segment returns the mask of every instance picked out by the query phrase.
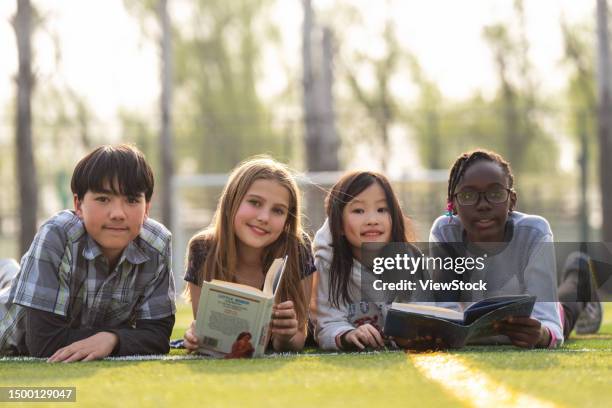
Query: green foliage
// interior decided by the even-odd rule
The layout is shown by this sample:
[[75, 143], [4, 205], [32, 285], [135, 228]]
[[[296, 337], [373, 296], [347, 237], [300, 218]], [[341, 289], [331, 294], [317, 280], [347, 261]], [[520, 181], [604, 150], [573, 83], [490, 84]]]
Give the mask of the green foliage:
[[534, 73], [528, 56], [529, 46], [525, 31], [525, 16], [521, 1], [515, 1], [515, 18], [519, 21], [514, 28], [510, 22], [493, 24], [484, 28], [483, 37], [490, 46], [498, 73], [500, 88], [491, 105], [491, 112], [496, 113], [501, 125], [496, 135], [501, 139], [497, 150], [508, 159], [517, 173], [525, 171], [555, 171], [557, 162], [558, 150], [552, 137], [546, 133], [542, 127], [542, 120], [546, 105], [539, 99]]
[[[446, 129], [441, 129], [441, 120], [446, 116], [443, 112], [443, 96], [438, 86], [433, 81], [429, 79], [414, 55], [407, 55], [409, 62], [409, 66], [413, 81], [419, 91], [419, 95], [415, 105], [404, 114], [405, 118], [415, 133], [418, 148], [424, 167], [431, 169], [445, 168], [454, 154], [449, 154], [448, 144], [450, 135], [446, 134]], [[451, 125], [451, 131], [456, 130]], [[442, 148], [443, 143], [446, 147]]]
[[[34, 134], [37, 140], [36, 149], [40, 189], [51, 188], [58, 202], [52, 207], [46, 209], [43, 201], [43, 210], [54, 212], [58, 210], [72, 207], [72, 194], [70, 188], [70, 180], [74, 166], [80, 158], [99, 143], [106, 140], [106, 135], [97, 127], [96, 118], [86, 99], [76, 91], [68, 85], [48, 85], [39, 89], [34, 102], [35, 106]], [[52, 156], [54, 160], [43, 160]]]
[[257, 93], [257, 80], [259, 76], [262, 46], [266, 35], [276, 32], [264, 18], [269, 0], [217, 1], [199, 1], [194, 3], [190, 21], [176, 27], [174, 46], [175, 76], [176, 81], [175, 130], [178, 143], [176, 151], [178, 157], [191, 157], [197, 160], [199, 170], [209, 172], [226, 171], [248, 156], [258, 153], [267, 152], [283, 157], [283, 140], [273, 126], [270, 112]]
[[[353, 62], [344, 65], [344, 72], [353, 97], [360, 104], [360, 108], [367, 114], [371, 122], [370, 126], [371, 130], [369, 139], [375, 141], [380, 148], [379, 156], [383, 168], [385, 168], [392, 148], [390, 144], [390, 128], [396, 121], [399, 114], [398, 101], [392, 90], [391, 84], [394, 77], [398, 75], [404, 53], [397, 39], [393, 22], [389, 18], [385, 24], [382, 36], [384, 47], [386, 51], [384, 55], [376, 57], [357, 52]], [[369, 89], [363, 85], [359, 78], [359, 72], [365, 70], [370, 71], [374, 78], [374, 85]]]
[[[281, 159], [287, 159], [292, 155], [287, 150], [286, 134], [274, 125], [270, 109], [263, 102], [257, 91], [257, 86], [261, 71], [262, 50], [264, 44], [275, 44], [280, 38], [278, 29], [265, 18], [272, 0], [238, 0], [234, 1], [212, 0], [201, 0], [180, 4], [182, 19], [172, 21], [173, 72], [174, 88], [173, 124], [175, 139], [175, 157], [182, 159], [177, 162], [177, 171], [182, 173], [184, 163], [196, 163], [196, 172], [226, 172], [246, 157], [259, 153], [267, 152]], [[125, 6], [139, 21], [144, 34], [148, 37], [155, 38], [154, 22], [156, 17], [158, 0], [124, 0]], [[169, 2], [171, 10], [174, 4]]]
[[593, 152], [598, 151], [597, 130], [597, 108], [596, 83], [594, 62], [595, 58], [594, 53], [595, 47], [592, 24], [582, 24], [570, 25], [562, 20], [561, 27], [563, 36], [565, 52], [563, 62], [569, 72], [569, 79], [565, 97], [569, 102], [568, 110], [570, 133], [578, 145], [582, 136], [586, 137], [588, 149], [591, 153], [590, 164], [590, 171], [595, 175], [597, 168], [597, 160]]
[[161, 174], [160, 157], [159, 150], [157, 144], [157, 138], [156, 123], [151, 123], [140, 113], [122, 109], [118, 113], [119, 119], [121, 126], [122, 142], [135, 144], [144, 154], [149, 164], [152, 168], [155, 174]]
[[[418, 57], [402, 47], [395, 33], [393, 20], [389, 18], [385, 22], [378, 54], [372, 56], [358, 50], [347, 50], [341, 33], [365, 28], [364, 19], [357, 8], [343, 3], [334, 8], [334, 16], [330, 18], [335, 24], [342, 50], [340, 77], [348, 86], [351, 96], [341, 101], [344, 111], [356, 112], [348, 118], [340, 117], [340, 130], [343, 138], [382, 147], [379, 152], [384, 167], [389, 151], [389, 129], [394, 126], [403, 127], [406, 133], [414, 136], [422, 165], [429, 169], [447, 168], [459, 154], [478, 147], [495, 150], [510, 160], [517, 173], [537, 171], [552, 172], [556, 170], [558, 159], [558, 148], [553, 136], [543, 126], [550, 113], [546, 104], [538, 95], [535, 76], [528, 57], [529, 44], [525, 34], [522, 1], [515, 1], [515, 17], [518, 23], [507, 22], [489, 25], [483, 31], [483, 37], [491, 48], [499, 79], [499, 89], [493, 97], [486, 98], [479, 94], [457, 101], [447, 101], [436, 83], [428, 75], [419, 63]], [[401, 89], [394, 81], [406, 75], [407, 71], [410, 75], [411, 81], [418, 93], [415, 102], [409, 103], [401, 98]]]
[[[421, 158], [425, 167], [433, 169], [449, 167], [461, 153], [478, 148], [483, 148], [496, 151], [508, 157], [508, 143], [514, 141], [514, 136], [508, 140], [508, 123], [504, 120], [505, 102], [500, 94], [489, 100], [477, 93], [462, 101], [445, 101], [437, 85], [427, 77], [414, 58], [411, 67], [413, 80], [419, 90], [419, 95], [416, 102], [404, 116], [414, 132]], [[531, 114], [534, 118], [517, 115], [512, 129], [529, 127], [530, 139], [522, 151], [520, 160], [511, 160], [511, 164], [520, 171], [550, 171], [555, 169], [558, 155], [558, 149], [552, 137], [541, 128], [540, 121], [548, 114], [542, 110], [543, 115], [536, 117], [535, 109]]]

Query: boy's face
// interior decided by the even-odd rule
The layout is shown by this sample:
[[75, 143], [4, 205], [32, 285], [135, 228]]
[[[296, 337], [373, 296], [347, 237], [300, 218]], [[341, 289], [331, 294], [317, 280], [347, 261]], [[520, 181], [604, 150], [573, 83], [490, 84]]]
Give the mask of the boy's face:
[[[500, 165], [496, 162], [481, 160], [470, 166], [463, 175], [455, 191], [454, 205], [466, 231], [469, 240], [476, 243], [495, 242], [503, 242], [505, 227], [509, 212], [516, 204], [517, 197], [515, 192], [507, 193], [508, 185], [508, 177]], [[456, 195], [466, 193], [478, 194], [476, 203], [469, 205], [462, 205]], [[508, 196], [504, 202], [491, 202], [485, 198], [484, 192], [488, 192], [492, 196]]]
[[82, 220], [89, 235], [95, 240], [110, 263], [114, 263], [129, 243], [139, 235], [142, 225], [149, 213], [150, 203], [146, 202], [144, 193], [134, 196], [115, 195], [108, 187], [105, 191], [95, 192], [88, 190], [81, 201], [74, 194], [74, 205], [76, 214]]

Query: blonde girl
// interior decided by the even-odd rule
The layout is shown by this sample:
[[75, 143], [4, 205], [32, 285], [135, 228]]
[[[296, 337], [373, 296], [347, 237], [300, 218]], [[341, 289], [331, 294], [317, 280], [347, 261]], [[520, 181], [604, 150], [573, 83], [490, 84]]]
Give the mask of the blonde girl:
[[[256, 157], [243, 162], [233, 170], [222, 194], [211, 226], [196, 234], [189, 242], [185, 277], [188, 296], [191, 300], [194, 318], [197, 312], [202, 282], [217, 279], [249, 285], [261, 289], [265, 279], [265, 274], [274, 259], [288, 255], [288, 263], [281, 288], [281, 303], [274, 306], [271, 327], [271, 346], [276, 351], [297, 351], [303, 349], [305, 338], [312, 278], [315, 268], [309, 242], [301, 226], [300, 195], [297, 185], [286, 166], [270, 158]], [[194, 332], [194, 322], [184, 335], [184, 345], [189, 351], [197, 350], [199, 341]]]

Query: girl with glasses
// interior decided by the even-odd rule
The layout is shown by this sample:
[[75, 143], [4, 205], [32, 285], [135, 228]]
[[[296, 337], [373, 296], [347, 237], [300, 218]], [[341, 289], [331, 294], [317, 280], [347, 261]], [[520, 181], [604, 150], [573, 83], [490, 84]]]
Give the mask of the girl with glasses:
[[[430, 234], [430, 242], [441, 244], [454, 243], [453, 248], [459, 248], [466, 256], [486, 256], [485, 268], [481, 273], [490, 284], [486, 296], [529, 293], [538, 297], [530, 317], [513, 317], [497, 323], [498, 336], [485, 342], [503, 343], [508, 341], [517, 346], [527, 348], [560, 346], [573, 327], [584, 304], [578, 302], [558, 304], [556, 263], [552, 232], [546, 218], [515, 211], [518, 196], [514, 190], [514, 177], [509, 163], [496, 153], [484, 150], [476, 150], [459, 155], [450, 172], [447, 195], [447, 215], [439, 218], [434, 222]], [[462, 305], [455, 301], [468, 299], [470, 294], [450, 294], [440, 302], [442, 306], [460, 309]], [[560, 289], [559, 294], [574, 293], [576, 289], [575, 280], [571, 279]], [[448, 279], [448, 276], [433, 276], [438, 279]], [[468, 275], [461, 279], [475, 278]]]

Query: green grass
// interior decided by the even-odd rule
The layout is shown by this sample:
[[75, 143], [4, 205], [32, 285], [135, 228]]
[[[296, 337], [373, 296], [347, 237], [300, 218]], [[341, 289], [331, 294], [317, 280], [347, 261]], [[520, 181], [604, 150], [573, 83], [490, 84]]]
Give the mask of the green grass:
[[[262, 406], [275, 407], [312, 406], [316, 407], [349, 405], [357, 407], [418, 405], [422, 407], [433, 406], [461, 406], [460, 402], [444, 391], [439, 385], [424, 378], [412, 364], [403, 352], [384, 352], [369, 354], [306, 354], [249, 360], [108, 361], [86, 363], [50, 365], [39, 361], [0, 361], [0, 386], [76, 386], [78, 405], [115, 406], [135, 406], [200, 405], [208, 407], [219, 406]], [[612, 406], [612, 302], [606, 305], [605, 324], [597, 335], [576, 337], [558, 351], [524, 351], [509, 347], [472, 347], [453, 352], [469, 365], [484, 372], [495, 380], [513, 389], [562, 406]], [[179, 310], [173, 337], [181, 337], [191, 320], [190, 307], [182, 305]], [[175, 350], [171, 354], [180, 355], [185, 351]]]
[[590, 406], [597, 407], [612, 406], [612, 303], [605, 304], [604, 321], [597, 334], [580, 336], [573, 334], [561, 349], [528, 351], [498, 347], [490, 347], [488, 351], [481, 348], [462, 352], [463, 356], [469, 359], [471, 366], [486, 372], [490, 376], [518, 391], [564, 406]]

